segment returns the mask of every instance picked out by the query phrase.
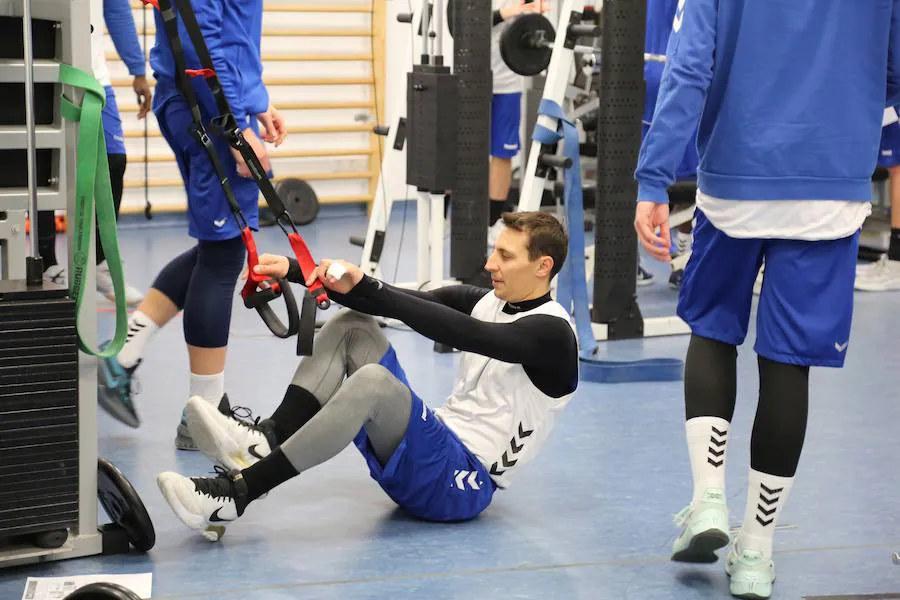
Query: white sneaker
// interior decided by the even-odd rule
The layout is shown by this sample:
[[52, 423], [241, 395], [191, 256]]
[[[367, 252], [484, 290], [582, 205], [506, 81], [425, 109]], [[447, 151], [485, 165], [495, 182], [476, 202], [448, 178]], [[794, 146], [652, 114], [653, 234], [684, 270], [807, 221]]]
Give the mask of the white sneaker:
[[42, 277], [45, 282], [51, 283], [62, 286], [67, 286], [66, 270], [64, 266], [57, 264], [58, 265], [53, 265], [44, 270]]
[[877, 261], [867, 268], [862, 270], [862, 273], [858, 268], [855, 286], [855, 290], [866, 291], [889, 291], [900, 290], [900, 261], [895, 261], [889, 260], [887, 255], [882, 255]]
[[[113, 284], [107, 261], [104, 261], [96, 267], [96, 284], [98, 293], [111, 302], [115, 302], [115, 296]], [[144, 298], [144, 294], [132, 286], [125, 282], [125, 301], [127, 306], [132, 307], [138, 306]]]
[[726, 564], [726, 573], [731, 577], [730, 586], [731, 593], [734, 597], [752, 600], [766, 599], [770, 597], [775, 579], [775, 571], [774, 562], [770, 559], [766, 559], [761, 552], [752, 550], [742, 550], [739, 554], [734, 547], [729, 554]]
[[225, 525], [234, 521], [243, 514], [247, 504], [247, 486], [240, 473], [217, 470], [217, 477], [197, 477], [189, 478], [173, 472], [162, 472], [157, 477], [158, 486], [176, 516], [188, 527], [201, 532], [205, 538], [212, 542], [218, 541], [225, 534]]
[[671, 560], [678, 562], [701, 563], [710, 563], [719, 560], [715, 551], [725, 546], [730, 542], [728, 511], [723, 489], [706, 489], [700, 502], [686, 506], [675, 518], [676, 525], [685, 527], [674, 543]]
[[232, 408], [232, 416], [223, 415], [218, 409], [201, 397], [195, 396], [190, 398], [186, 406], [187, 424], [193, 442], [198, 450], [228, 469], [240, 470], [250, 466], [270, 453], [271, 447], [263, 427], [258, 424], [259, 418], [253, 423], [236, 418], [235, 414], [241, 407]]

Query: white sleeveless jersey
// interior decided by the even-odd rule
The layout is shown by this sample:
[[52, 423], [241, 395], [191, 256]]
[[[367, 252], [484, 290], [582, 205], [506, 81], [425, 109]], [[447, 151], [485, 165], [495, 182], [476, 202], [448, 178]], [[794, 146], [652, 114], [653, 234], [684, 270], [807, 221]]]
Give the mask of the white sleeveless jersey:
[[[501, 488], [508, 487], [513, 473], [537, 455], [551, 432], [559, 415], [575, 393], [556, 398], [547, 396], [534, 385], [520, 364], [507, 363], [469, 352], [463, 352], [456, 384], [446, 404], [434, 411], [436, 416], [444, 422], [489, 471], [494, 482]], [[543, 314], [559, 317], [564, 320], [575, 330], [571, 317], [559, 303], [551, 300], [531, 310], [513, 314], [502, 312], [506, 303], [491, 292], [477, 302], [471, 314], [475, 318], [486, 322], [507, 323], [530, 315]]]

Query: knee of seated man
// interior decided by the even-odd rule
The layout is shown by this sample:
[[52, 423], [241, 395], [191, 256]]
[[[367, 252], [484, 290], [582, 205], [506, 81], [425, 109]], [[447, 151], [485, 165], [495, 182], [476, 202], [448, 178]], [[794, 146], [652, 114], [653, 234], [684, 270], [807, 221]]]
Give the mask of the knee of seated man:
[[376, 396], [378, 392], [393, 388], [403, 384], [385, 367], [376, 363], [370, 363], [362, 366], [349, 376], [343, 386], [359, 386], [371, 391], [371, 396]]
[[336, 328], [344, 329], [361, 328], [378, 328], [374, 318], [368, 315], [349, 309], [341, 309], [327, 321], [323, 329], [327, 328], [331, 329]]

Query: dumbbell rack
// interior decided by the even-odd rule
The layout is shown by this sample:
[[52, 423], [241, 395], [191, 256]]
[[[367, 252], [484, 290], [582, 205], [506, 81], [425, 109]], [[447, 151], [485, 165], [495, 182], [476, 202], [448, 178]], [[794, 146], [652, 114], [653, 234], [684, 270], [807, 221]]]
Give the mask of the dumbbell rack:
[[[57, 336], [74, 346], [74, 307], [65, 319], [47, 312], [47, 305], [72, 303], [63, 287], [57, 300], [29, 303], [21, 293], [13, 300], [0, 300], [0, 329], [8, 325], [20, 331], [35, 331], [34, 339], [24, 346], [34, 358], [20, 358], [24, 368], [16, 366], [14, 356], [8, 356], [0, 373], [0, 422], [13, 425], [0, 429], [0, 480], [8, 493], [23, 485], [42, 498], [21, 501], [27, 505], [10, 507], [9, 496], [0, 513], [0, 567], [97, 555], [104, 549], [98, 528], [96, 360], [71, 348], [65, 369], [71, 369], [70, 384], [62, 384], [62, 373], [55, 379], [21, 374], [27, 370], [48, 369], [50, 360], [42, 354], [47, 346], [37, 338], [45, 337], [42, 323], [58, 322], [61, 329]], [[77, 127], [60, 116], [58, 75], [60, 62], [91, 72], [89, 0], [30, 0], [34, 40], [40, 38], [45, 46], [36, 45], [33, 75], [36, 90], [42, 88], [36, 111], [37, 201], [41, 210], [64, 210], [75, 214], [75, 154]], [[7, 180], [0, 189], [0, 286], [5, 290], [25, 289], [25, 220], [31, 192], [19, 182]], [[0, 14], [11, 32], [18, 28], [18, 37], [7, 32], [0, 44], [0, 84], [25, 84], [26, 63], [22, 56], [23, 0], [0, 0]], [[28, 146], [23, 117], [20, 122], [0, 125], [0, 152], [13, 156], [24, 155]], [[80, 322], [86, 340], [93, 345], [96, 327], [96, 306], [93, 294], [85, 295]], [[38, 547], [31, 537], [18, 536], [68, 528], [68, 539], [57, 548]], [[6, 116], [22, 112], [21, 95], [0, 99]], [[94, 269], [88, 267], [85, 289], [94, 289]], [[14, 336], [0, 332], [0, 352]], [[21, 408], [29, 402], [44, 403], [45, 408]], [[49, 284], [36, 287], [46, 299]], [[3, 383], [5, 374], [15, 379], [15, 385]], [[74, 244], [72, 227], [67, 234], [70, 248]], [[80, 104], [81, 96], [69, 91], [71, 99]], [[50, 497], [50, 488], [67, 490]], [[42, 478], [33, 477], [43, 469], [49, 470]], [[14, 315], [17, 310], [27, 314], [18, 320]], [[33, 440], [24, 447], [16, 439]], [[6, 415], [4, 405], [16, 408]], [[8, 177], [21, 177], [21, 173], [7, 173]], [[36, 215], [31, 215], [32, 227], [37, 223]], [[93, 249], [87, 258], [93, 266]]]

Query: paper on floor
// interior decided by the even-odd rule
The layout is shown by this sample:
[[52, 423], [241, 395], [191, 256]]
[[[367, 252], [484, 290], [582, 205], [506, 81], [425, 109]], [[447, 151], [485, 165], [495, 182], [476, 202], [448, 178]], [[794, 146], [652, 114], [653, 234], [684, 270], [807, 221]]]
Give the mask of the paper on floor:
[[107, 582], [119, 584], [131, 590], [143, 599], [151, 599], [152, 573], [141, 573], [143, 574], [96, 575], [53, 577], [28, 577], [22, 600], [61, 600], [76, 590], [91, 583], [98, 582]]

